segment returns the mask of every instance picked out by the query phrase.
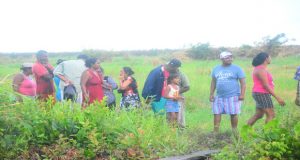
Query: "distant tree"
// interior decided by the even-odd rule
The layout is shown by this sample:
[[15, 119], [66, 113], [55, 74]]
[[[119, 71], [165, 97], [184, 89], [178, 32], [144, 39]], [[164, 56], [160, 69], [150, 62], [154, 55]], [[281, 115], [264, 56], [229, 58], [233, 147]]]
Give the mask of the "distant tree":
[[195, 59], [210, 59], [214, 58], [215, 54], [214, 56], [214, 50], [211, 48], [209, 43], [199, 43], [195, 45], [192, 45], [191, 49], [189, 50], [188, 51], [188, 56]]
[[85, 49], [81, 51], [83, 52], [82, 53], [86, 54], [92, 57], [96, 57], [100, 59], [100, 61], [110, 61], [113, 59], [111, 58], [115, 56], [114, 52], [110, 51], [101, 50], [89, 49]]
[[237, 51], [239, 56], [244, 57], [248, 57], [253, 55], [252, 50], [253, 52], [253, 47], [249, 45], [245, 44], [241, 45], [238, 49], [238, 51]]
[[278, 48], [289, 41], [290, 40], [286, 37], [285, 33], [282, 33], [278, 34], [272, 38], [269, 36], [264, 37], [262, 42], [258, 43], [258, 44], [261, 48], [263, 50], [274, 56], [277, 56], [278, 54]]

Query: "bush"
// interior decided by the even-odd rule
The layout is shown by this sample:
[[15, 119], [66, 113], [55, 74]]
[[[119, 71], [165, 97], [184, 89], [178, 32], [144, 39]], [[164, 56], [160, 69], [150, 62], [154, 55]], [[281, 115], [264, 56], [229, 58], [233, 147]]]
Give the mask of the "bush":
[[300, 123], [296, 120], [300, 117], [295, 117], [290, 121], [281, 122], [277, 119], [274, 119], [263, 127], [263, 129], [256, 131], [252, 128], [248, 126], [243, 126], [240, 139], [235, 144], [224, 147], [221, 153], [215, 155], [214, 159], [255, 159], [263, 160], [272, 159], [300, 159]]
[[86, 109], [82, 111], [81, 106], [69, 103], [57, 103], [53, 106], [51, 102], [41, 103], [25, 99], [23, 103], [19, 103], [14, 106], [0, 107], [1, 116], [0, 117], [0, 151], [1, 159], [14, 159], [19, 158], [29, 159], [35, 157], [50, 159], [55, 159], [71, 155], [85, 159], [91, 159], [108, 157], [120, 159], [134, 159], [155, 158], [172, 154], [176, 154], [186, 152], [191, 141], [185, 136], [179, 136], [176, 129], [169, 128], [164, 116], [155, 117], [152, 112], [144, 108], [130, 111], [116, 110], [111, 111], [103, 104], [95, 104], [90, 106]]
[[209, 43], [199, 43], [197, 44], [192, 46], [190, 50], [188, 50], [188, 56], [194, 59], [213, 59], [217, 57], [217, 53], [211, 48]]

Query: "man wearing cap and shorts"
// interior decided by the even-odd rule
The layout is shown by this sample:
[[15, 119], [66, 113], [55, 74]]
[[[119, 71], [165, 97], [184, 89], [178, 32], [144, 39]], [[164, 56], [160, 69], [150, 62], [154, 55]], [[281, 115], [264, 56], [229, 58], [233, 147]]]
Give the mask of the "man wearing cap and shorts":
[[167, 87], [167, 80], [170, 74], [171, 73], [175, 73], [181, 65], [181, 62], [177, 59], [173, 59], [168, 63], [164, 65], [161, 65], [152, 70], [149, 74], [145, 82], [144, 87], [142, 92], [142, 96], [146, 101], [146, 103], [151, 103], [151, 106], [154, 113], [158, 113], [162, 115], [166, 114], [165, 113], [165, 108], [166, 99], [161, 96], [164, 95], [165, 90]]
[[[221, 114], [229, 114], [231, 117], [231, 124], [233, 131], [236, 131], [237, 126], [238, 122], [238, 114], [240, 114], [241, 101], [244, 99], [245, 89], [246, 89], [245, 78], [245, 74], [239, 66], [232, 64], [233, 56], [232, 58], [232, 53], [228, 52], [221, 52], [220, 57], [222, 64], [215, 67], [212, 72], [211, 76], [212, 76], [210, 92], [210, 102], [212, 102], [212, 111], [214, 115], [214, 131], [218, 133], [221, 120]], [[217, 92], [215, 97], [214, 95], [215, 89]]]

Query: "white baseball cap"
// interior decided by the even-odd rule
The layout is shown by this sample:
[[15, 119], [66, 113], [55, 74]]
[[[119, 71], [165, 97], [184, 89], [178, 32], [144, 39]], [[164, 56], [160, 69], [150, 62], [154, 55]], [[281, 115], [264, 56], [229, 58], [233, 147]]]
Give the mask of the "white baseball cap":
[[223, 51], [225, 52], [221, 52], [220, 55], [220, 59], [223, 59], [229, 56], [232, 56], [232, 53], [227, 51]]

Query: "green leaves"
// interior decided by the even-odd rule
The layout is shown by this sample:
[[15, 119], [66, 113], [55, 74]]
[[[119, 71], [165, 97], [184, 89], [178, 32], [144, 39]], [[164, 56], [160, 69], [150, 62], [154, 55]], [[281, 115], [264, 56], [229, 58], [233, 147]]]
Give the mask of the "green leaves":
[[[243, 126], [240, 133], [241, 139], [239, 142], [233, 145], [225, 147], [220, 154], [219, 154], [214, 158], [218, 159], [230, 159], [230, 157], [233, 159], [300, 159], [300, 141], [299, 137], [300, 131], [300, 122], [296, 123], [286, 123], [286, 120], [274, 119], [262, 127], [262, 129], [255, 130], [255, 129], [247, 125]], [[236, 155], [237, 150], [242, 155]], [[243, 146], [243, 148], [239, 147]]]
[[94, 159], [100, 156], [107, 155], [111, 157], [119, 157], [122, 152], [122, 157], [134, 159], [139, 158], [148, 158], [180, 153], [184, 153], [189, 149], [187, 143], [190, 142], [189, 138], [182, 135], [178, 135], [177, 129], [173, 129], [169, 127], [164, 116], [155, 117], [151, 110], [138, 109], [134, 109], [129, 112], [122, 110], [115, 110], [111, 111], [102, 104], [94, 104], [83, 110], [80, 105], [68, 103], [57, 103], [54, 105], [50, 102], [44, 103], [40, 103], [29, 100], [27, 100], [14, 107], [4, 107], [0, 108], [3, 114], [0, 118], [0, 135], [2, 135], [0, 142], [1, 146], [0, 151], [1, 156], [10, 159], [16, 159], [19, 155], [25, 159], [29, 159], [33, 156], [34, 157], [53, 159], [75, 152], [83, 156], [82, 159]]

